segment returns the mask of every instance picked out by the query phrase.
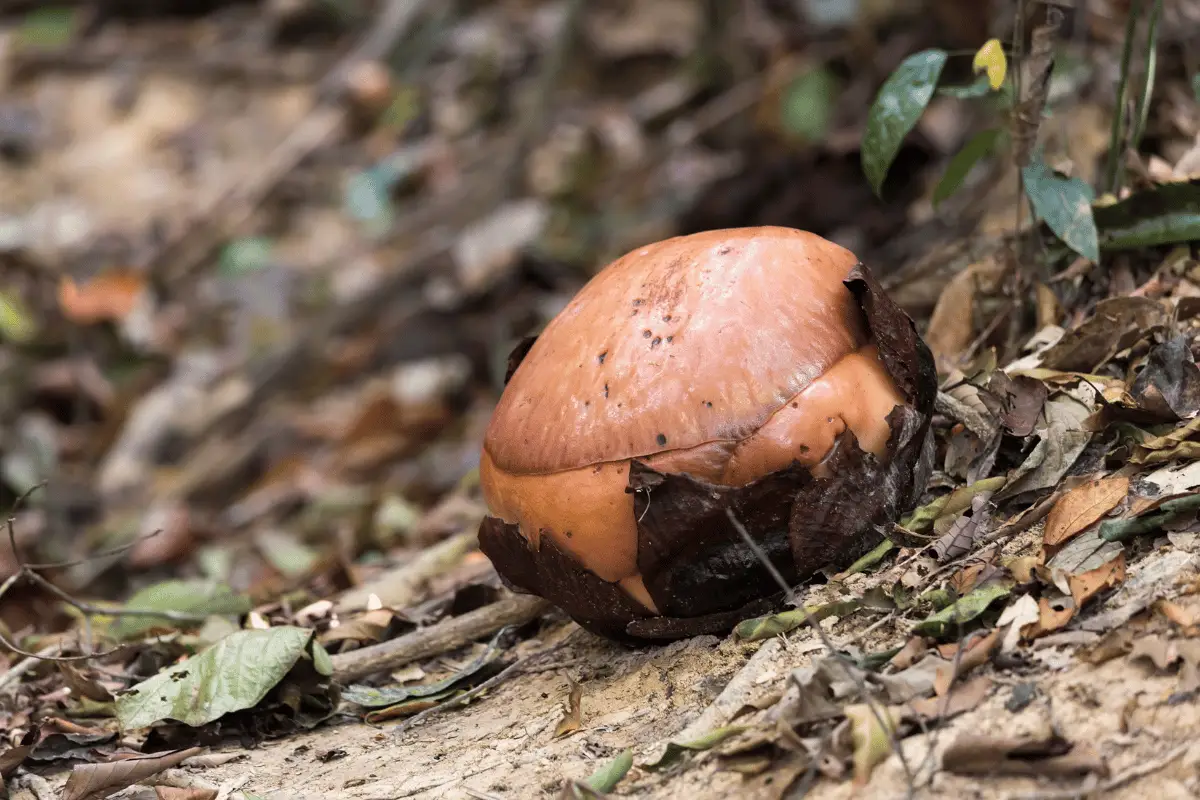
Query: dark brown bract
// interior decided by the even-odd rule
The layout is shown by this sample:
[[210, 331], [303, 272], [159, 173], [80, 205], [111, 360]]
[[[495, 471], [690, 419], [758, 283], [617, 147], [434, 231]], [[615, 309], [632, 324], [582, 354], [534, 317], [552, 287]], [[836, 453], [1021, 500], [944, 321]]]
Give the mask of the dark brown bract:
[[731, 509], [788, 582], [802, 581], [826, 566], [842, 567], [877, 543], [899, 514], [913, 506], [924, 487], [933, 454], [929, 426], [937, 386], [932, 357], [909, 319], [851, 252], [816, 235], [788, 228], [762, 227], [713, 231], [669, 239], [630, 252], [601, 270], [536, 338], [513, 351], [507, 384], [482, 443], [480, 479], [490, 514], [480, 526], [480, 545], [510, 588], [544, 596], [592, 632], [624, 640], [659, 640], [726, 631], [739, 620], [778, 607], [783, 593], [728, 520]]

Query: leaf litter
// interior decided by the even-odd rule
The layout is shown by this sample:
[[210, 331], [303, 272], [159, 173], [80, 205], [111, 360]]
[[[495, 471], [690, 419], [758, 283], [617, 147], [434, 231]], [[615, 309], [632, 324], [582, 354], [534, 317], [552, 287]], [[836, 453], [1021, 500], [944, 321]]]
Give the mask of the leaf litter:
[[[969, 40], [971, 65], [925, 44], [880, 60], [901, 67], [884, 75], [855, 74], [844, 97], [874, 98], [855, 114], [843, 104], [822, 105], [842, 66], [780, 61], [792, 92], [723, 91], [686, 71], [652, 76], [656, 60], [677, 64], [722, 26], [689, 2], [654, 11], [544, 9], [544, 17], [506, 8], [461, 19], [457, 10], [423, 21], [455, 32], [381, 82], [389, 112], [363, 127], [349, 166], [309, 156], [332, 143], [322, 115], [279, 101], [254, 69], [272, 69], [252, 51], [217, 59], [245, 73], [255, 136], [211, 138], [230, 115], [195, 96], [214, 68], [150, 49], [143, 95], [126, 124], [104, 118], [89, 89], [56, 69], [109, 63], [103, 44], [74, 18], [33, 14], [21, 35], [39, 51], [14, 56], [84, 120], [61, 119], [63, 153], [45, 151], [49, 169], [68, 173], [85, 158], [72, 125], [99, 132], [123, 124], [138, 136], [139, 108], [184, 127], [150, 137], [234, 199], [193, 213], [203, 225], [174, 219], [197, 195], [190, 178], [142, 192], [143, 166], [160, 164], [136, 141], [76, 188], [82, 204], [73, 213], [47, 199], [16, 222], [21, 259], [45, 275], [36, 291], [23, 275], [0, 296], [0, 364], [19, 391], [6, 392], [4, 479], [10, 496], [53, 478], [14, 512], [13, 539], [22, 553], [63, 567], [29, 569], [72, 595], [74, 605], [30, 577], [5, 589], [4, 632], [29, 651], [77, 658], [49, 669], [5, 651], [2, 776], [26, 780], [32, 763], [75, 770], [65, 780], [80, 797], [150, 780], [193, 745], [259, 744], [255, 757], [297, 741], [344, 764], [371, 757], [371, 727], [338, 725], [450, 709], [402, 733], [405, 763], [323, 784], [326, 762], [298, 756], [239, 792], [255, 797], [281, 788], [333, 796], [518, 796], [533, 785], [568, 798], [630, 791], [649, 796], [778, 796], [794, 787], [853, 781], [869, 791], [911, 786], [913, 774], [891, 785], [898, 746], [939, 739], [942, 775], [1036, 775], [1076, 787], [1110, 775], [1109, 763], [1130, 757], [1087, 739], [1087, 727], [1025, 735], [997, 728], [991, 712], [1029, 716], [1051, 695], [1060, 708], [1075, 701], [1061, 679], [1076, 662], [1140, 671], [1095, 692], [1128, 699], [1126, 683], [1168, 688], [1155, 714], [1181, 714], [1196, 687], [1195, 555], [1200, 377], [1195, 364], [1199, 276], [1188, 244], [1195, 240], [1196, 184], [1183, 157], [1115, 196], [1096, 198], [1084, 164], [1063, 161], [1045, 112], [1070, 115], [1060, 83], [1070, 76], [1055, 45], [1061, 33], [1056, 14], [1032, 24], [1030, 53], [1010, 53], [981, 33]], [[547, 319], [577, 284], [569, 274], [677, 224], [678, 193], [697, 200], [687, 225], [718, 227], [736, 219], [808, 219], [861, 241], [868, 257], [904, 262], [888, 277], [900, 297], [915, 297], [910, 269], [930, 266], [896, 235], [929, 203], [953, 220], [960, 199], [1000, 160], [1011, 159], [1041, 224], [1030, 230], [1045, 245], [1034, 258], [987, 239], [967, 262], [939, 256], [948, 279], [915, 313], [942, 367], [937, 469], [920, 504], [864, 559], [811, 588], [795, 607], [741, 621], [732, 636], [692, 640], [660, 651], [626, 652], [571, 636], [569, 625], [543, 606], [514, 604], [477, 555], [470, 533], [481, 512], [473, 454], [509, 342]], [[630, 59], [650, 70], [650, 89], [629, 110], [599, 113], [555, 101], [508, 131], [506, 91], [576, 78], [521, 65], [553, 63], [555, 25], [577, 25], [599, 59], [620, 80]], [[734, 108], [752, 108], [765, 129], [812, 150], [804, 193], [774, 186], [797, 168], [770, 145], [727, 151], [723, 133], [706, 140]], [[271, 10], [274, 36], [303, 38], [313, 12], [335, 38], [370, 15], [324, 11]], [[513, 134], [512, 173], [528, 172], [532, 196], [495, 200], [479, 178], [506, 161], [489, 143]], [[1007, 127], [963, 128], [941, 102], [1014, 101]], [[774, 61], [793, 13], [763, 5], [746, 38]], [[943, 174], [924, 198], [885, 178], [932, 154]], [[1170, 127], [1190, 117], [1177, 106], [1179, 77], [1159, 69]], [[1000, 682], [1035, 688], [1016, 712], [996, 707]], [[827, 165], [861, 160], [864, 193]], [[1088, 22], [1089, 47], [1111, 56], [1104, 20]], [[336, 210], [309, 208], [295, 194], [330, 195]], [[716, 720], [694, 736], [672, 735], [697, 719]], [[184, 39], [198, 35], [191, 21], [169, 22]], [[247, 24], [243, 10], [204, 23]], [[235, 783], [236, 763], [207, 767]], [[864, 64], [860, 44], [844, 47], [850, 64]], [[41, 229], [38, 215], [54, 211], [58, 224]], [[186, 76], [167, 88], [159, 69]]]

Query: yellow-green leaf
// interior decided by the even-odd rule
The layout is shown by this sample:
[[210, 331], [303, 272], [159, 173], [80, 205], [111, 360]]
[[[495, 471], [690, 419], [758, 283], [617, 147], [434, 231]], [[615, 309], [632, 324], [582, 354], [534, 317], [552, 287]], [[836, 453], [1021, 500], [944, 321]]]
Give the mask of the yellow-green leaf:
[[973, 68], [976, 74], [986, 72], [990, 87], [994, 90], [999, 89], [1003, 84], [1007, 70], [1007, 59], [999, 39], [991, 38], [976, 53], [973, 62]]

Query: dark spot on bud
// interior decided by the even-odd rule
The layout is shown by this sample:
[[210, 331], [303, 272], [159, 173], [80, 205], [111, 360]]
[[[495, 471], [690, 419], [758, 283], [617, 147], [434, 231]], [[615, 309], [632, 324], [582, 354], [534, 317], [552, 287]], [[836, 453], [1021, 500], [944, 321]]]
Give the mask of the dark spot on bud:
[[651, 348], [658, 346], [662, 341], [661, 337], [654, 337], [651, 342]]
[[705, 401], [704, 405], [708, 408], [712, 409], [713, 405], [712, 402], [708, 401]]
[[633, 307], [637, 307], [641, 306], [645, 301], [641, 298], [636, 298], [632, 301]]
[[646, 338], [650, 338], [652, 335], [652, 331], [649, 329], [644, 329], [643, 332], [643, 337]]
[[798, 402], [794, 401], [791, 403], [791, 407], [794, 408], [798, 408]]
[[732, 247], [728, 245], [724, 245], [717, 249], [717, 255], [725, 255], [731, 252]]
[[609, 396], [609, 387], [607, 383], [606, 384], [605, 382], [603, 391], [604, 393], [604, 397], [607, 399]]
[[670, 322], [672, 318], [671, 314], [667, 314], [662, 317], [663, 322]]
[[598, 363], [603, 364], [607, 355], [607, 350], [598, 355]]
[[809, 452], [810, 448], [808, 445], [802, 444], [801, 444], [799, 449], [801, 453], [805, 453]]
[[672, 342], [674, 337], [673, 335], [670, 335], [666, 337], [666, 342], [671, 343]]
[[569, 530], [564, 532], [564, 534], [568, 539], [573, 538], [573, 533]]
[[657, 444], [660, 446], [664, 446], [667, 442], [667, 438], [665, 434], [659, 433], [656, 438]]

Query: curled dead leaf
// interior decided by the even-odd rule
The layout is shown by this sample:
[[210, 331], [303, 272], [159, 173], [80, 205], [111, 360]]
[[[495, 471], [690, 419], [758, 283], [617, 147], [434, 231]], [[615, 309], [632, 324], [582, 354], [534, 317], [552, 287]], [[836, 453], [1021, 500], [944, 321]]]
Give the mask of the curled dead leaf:
[[568, 701], [568, 707], [564, 716], [557, 725], [554, 734], [555, 738], [580, 730], [582, 726], [581, 713], [581, 704], [582, 686], [572, 680]]

